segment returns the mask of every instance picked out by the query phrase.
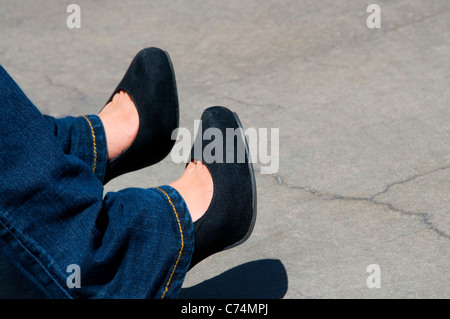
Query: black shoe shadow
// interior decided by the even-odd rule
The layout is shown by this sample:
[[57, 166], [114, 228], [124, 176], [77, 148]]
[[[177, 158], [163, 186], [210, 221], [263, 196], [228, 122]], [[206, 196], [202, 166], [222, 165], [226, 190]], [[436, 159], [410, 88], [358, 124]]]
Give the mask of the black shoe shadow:
[[231, 269], [219, 275], [194, 286], [182, 289], [179, 298], [182, 299], [279, 299], [283, 298], [287, 291], [288, 283], [288, 279], [285, 267], [280, 260], [274, 259], [264, 259], [246, 263]]

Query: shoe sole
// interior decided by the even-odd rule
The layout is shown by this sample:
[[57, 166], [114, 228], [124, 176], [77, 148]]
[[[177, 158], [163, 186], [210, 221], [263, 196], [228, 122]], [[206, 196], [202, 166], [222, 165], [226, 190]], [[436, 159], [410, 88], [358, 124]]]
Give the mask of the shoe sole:
[[249, 228], [246, 234], [242, 239], [235, 243], [223, 249], [224, 250], [230, 249], [237, 246], [242, 244], [249, 238], [253, 231], [256, 222], [257, 210], [257, 192], [255, 176], [248, 145], [244, 132], [242, 124], [236, 112], [232, 112], [235, 118], [239, 127], [239, 131], [241, 135], [242, 140], [244, 141], [246, 156], [251, 177], [252, 193], [252, 220]]
[[172, 75], [174, 90], [175, 94], [176, 92], [178, 108], [177, 113], [177, 123], [176, 127], [178, 128], [179, 126], [179, 122], [180, 118], [179, 113], [179, 102], [177, 85], [176, 80], [175, 73], [173, 65], [172, 60], [168, 52], [164, 50], [162, 50], [165, 54], [167, 58], [168, 62]]

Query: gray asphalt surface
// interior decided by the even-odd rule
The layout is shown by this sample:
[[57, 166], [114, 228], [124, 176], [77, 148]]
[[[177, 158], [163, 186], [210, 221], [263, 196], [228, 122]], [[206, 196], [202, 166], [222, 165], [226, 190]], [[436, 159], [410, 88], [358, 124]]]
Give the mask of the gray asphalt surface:
[[[0, 62], [42, 112], [58, 116], [97, 113], [107, 100], [134, 56], [142, 47], [159, 46], [170, 53], [176, 72], [181, 110], [181, 126], [193, 130], [194, 122], [209, 105], [224, 105], [238, 113], [245, 128], [279, 128], [279, 169], [272, 174], [261, 174], [262, 162], [255, 164], [258, 193], [258, 218], [252, 237], [241, 246], [208, 258], [188, 273], [181, 298], [450, 298], [450, 260], [450, 2], [446, 0], [357, 1], [353, 0], [215, 1], [62, 1], [0, 0]], [[151, 187], [168, 183], [179, 177], [185, 165], [175, 165], [170, 156], [159, 164], [118, 178], [106, 186], [105, 192], [131, 187]], [[17, 272], [0, 256], [0, 298], [35, 297]], [[66, 7], [74, 2], [81, 7], [81, 29], [68, 29]], [[368, 29], [366, 7], [375, 2], [381, 7], [381, 28]], [[367, 266], [379, 265], [380, 288], [369, 288]]]

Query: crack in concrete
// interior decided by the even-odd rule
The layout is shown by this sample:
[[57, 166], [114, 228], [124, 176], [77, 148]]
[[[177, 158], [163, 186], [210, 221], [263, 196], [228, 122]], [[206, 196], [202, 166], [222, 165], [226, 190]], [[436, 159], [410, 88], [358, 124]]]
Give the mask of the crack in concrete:
[[[450, 239], [450, 235], [435, 226], [430, 220], [430, 215], [427, 213], [410, 211], [399, 208], [388, 202], [376, 200], [379, 196], [386, 193], [394, 186], [408, 183], [418, 178], [432, 174], [442, 170], [450, 169], [450, 164], [424, 173], [414, 175], [400, 181], [389, 184], [381, 191], [369, 197], [357, 197], [323, 193], [318, 190], [305, 186], [291, 185], [285, 182], [281, 176], [277, 174], [268, 175], [275, 179], [278, 183], [278, 184], [291, 189], [296, 189], [305, 191], [323, 200], [332, 201], [336, 200], [353, 201], [362, 201], [387, 208], [392, 211], [402, 214], [412, 216], [420, 217], [420, 221], [433, 231], [443, 238]], [[259, 172], [258, 167], [254, 170]]]
[[49, 85], [54, 87], [66, 89], [71, 91], [75, 92], [75, 94], [79, 95], [79, 99], [81, 102], [86, 104], [87, 100], [87, 96], [77, 88], [75, 87], [68, 86], [61, 84], [55, 84], [51, 78], [47, 75], [45, 75], [45, 78], [49, 84]]
[[396, 31], [404, 27], [412, 25], [423, 22], [429, 19], [448, 13], [450, 10], [449, 8], [448, 10], [438, 11], [428, 15], [421, 16], [416, 19], [414, 19], [410, 21], [404, 22], [406, 23], [396, 25], [390, 28], [383, 30], [385, 32]]
[[304, 62], [310, 63], [319, 66], [329, 68], [345, 69], [349, 69], [354, 68], [345, 65], [339, 64], [335, 64], [323, 63], [319, 62], [309, 59], [309, 57], [306, 57], [302, 58]]
[[275, 111], [280, 109], [284, 107], [283, 106], [278, 104], [259, 104], [251, 103], [240, 100], [224, 95], [222, 95], [222, 97], [229, 100], [237, 103], [242, 105], [256, 107], [271, 108], [269, 109], [275, 110]]
[[400, 181], [389, 184], [380, 192], [375, 194], [369, 198], [373, 199], [383, 194], [387, 193], [390, 189], [391, 187], [407, 183], [415, 179], [432, 174], [442, 170], [450, 169], [450, 165], [445, 165], [447, 166], [440, 167], [431, 171], [420, 174], [417, 174]]

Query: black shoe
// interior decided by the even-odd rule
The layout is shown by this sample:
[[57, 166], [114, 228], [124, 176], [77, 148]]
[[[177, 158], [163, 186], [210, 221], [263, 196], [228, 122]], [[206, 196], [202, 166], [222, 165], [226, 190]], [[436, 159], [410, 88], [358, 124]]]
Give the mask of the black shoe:
[[179, 126], [179, 107], [175, 76], [170, 57], [167, 52], [157, 48], [147, 48], [142, 50], [136, 55], [123, 78], [107, 103], [111, 101], [116, 93], [122, 90], [129, 94], [137, 110], [139, 117], [139, 128], [135, 139], [129, 147], [121, 154], [108, 162], [103, 183], [105, 184], [112, 179], [122, 174], [140, 169], [159, 162], [169, 154], [175, 142], [171, 137], [173, 131]]
[[[223, 107], [212, 107], [205, 110], [201, 118], [202, 129], [198, 133], [191, 152], [191, 160], [201, 160], [209, 170], [214, 184], [213, 196], [209, 207], [204, 215], [194, 223], [195, 237], [195, 246], [190, 268], [212, 254], [237, 246], [247, 240], [252, 232], [256, 219], [256, 185], [253, 168], [245, 135], [237, 114]], [[210, 128], [215, 128], [222, 132], [222, 144], [217, 146], [222, 147], [224, 153], [220, 156], [220, 152], [211, 155], [219, 155], [212, 163], [208, 155], [202, 152], [208, 144], [215, 141], [208, 140], [203, 141], [203, 133]], [[236, 132], [233, 145], [227, 149], [227, 128], [231, 128]], [[202, 154], [196, 154], [196, 150], [200, 150]]]

